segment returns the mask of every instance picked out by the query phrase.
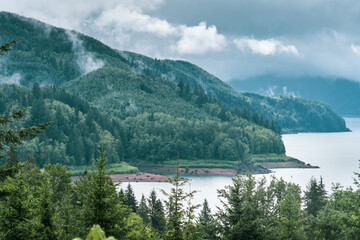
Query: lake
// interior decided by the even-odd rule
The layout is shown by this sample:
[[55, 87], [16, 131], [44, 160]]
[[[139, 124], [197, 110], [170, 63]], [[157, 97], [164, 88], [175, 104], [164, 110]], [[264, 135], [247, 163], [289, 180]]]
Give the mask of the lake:
[[[322, 177], [327, 190], [330, 190], [332, 183], [339, 183], [344, 186], [352, 186], [353, 182], [354, 172], [359, 171], [360, 147], [360, 118], [345, 118], [347, 126], [353, 132], [331, 133], [312, 133], [290, 134], [283, 135], [283, 139], [286, 149], [286, 154], [299, 159], [302, 161], [321, 167], [317, 169], [273, 169], [274, 173], [262, 175], [256, 175], [257, 178], [264, 176], [268, 178], [272, 175], [299, 184], [304, 191], [309, 180], [312, 176], [318, 179]], [[199, 191], [194, 197], [193, 204], [201, 204], [206, 197], [212, 210], [215, 211], [217, 206], [221, 205], [217, 195], [217, 189], [221, 189], [225, 186], [231, 184], [231, 177], [227, 176], [191, 176], [190, 184], [186, 186], [186, 190], [195, 190]], [[158, 192], [159, 197], [163, 197], [159, 189], [169, 190], [172, 186], [168, 183], [130, 183], [132, 184], [138, 202], [141, 198], [142, 193], [147, 197], [153, 188]], [[125, 188], [128, 183], [123, 183], [121, 187]]]

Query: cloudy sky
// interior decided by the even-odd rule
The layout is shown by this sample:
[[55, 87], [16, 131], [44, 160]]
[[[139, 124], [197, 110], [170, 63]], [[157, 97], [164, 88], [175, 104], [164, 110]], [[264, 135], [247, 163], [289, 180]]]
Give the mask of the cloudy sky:
[[59, 0], [0, 0], [3, 11], [13, 12], [61, 27], [76, 30], [92, 36], [117, 49], [133, 51], [157, 58], [183, 59], [193, 62], [226, 81], [233, 78], [243, 79], [249, 77], [267, 74], [276, 74], [284, 76], [317, 76], [344, 77], [360, 81], [360, 1], [356, 0], [201, 0]]

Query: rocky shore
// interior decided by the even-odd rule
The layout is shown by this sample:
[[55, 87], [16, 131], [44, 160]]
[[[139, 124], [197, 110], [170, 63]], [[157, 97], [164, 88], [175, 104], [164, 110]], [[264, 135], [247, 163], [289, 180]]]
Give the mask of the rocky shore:
[[[215, 175], [234, 176], [238, 174], [245, 174], [250, 171], [256, 174], [261, 174], [272, 173], [269, 169], [284, 168], [318, 168], [318, 166], [313, 166], [305, 163], [297, 159], [293, 159], [283, 162], [268, 162], [258, 163], [257, 166], [242, 166], [238, 169], [224, 168], [180, 168], [183, 176], [198, 176]], [[169, 182], [170, 176], [176, 173], [176, 168], [171, 166], [165, 166], [161, 167], [152, 167], [140, 168], [141, 172], [133, 174], [116, 174], [110, 176], [116, 182]]]

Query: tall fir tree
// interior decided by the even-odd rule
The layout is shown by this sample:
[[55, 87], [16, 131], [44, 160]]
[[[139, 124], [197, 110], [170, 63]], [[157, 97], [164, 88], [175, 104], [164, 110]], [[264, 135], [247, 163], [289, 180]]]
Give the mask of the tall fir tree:
[[19, 162], [19, 160], [16, 153], [15, 146], [14, 144], [11, 144], [8, 151], [6, 158], [5, 157], [4, 167], [7, 168], [15, 167]]
[[149, 214], [151, 225], [154, 228], [161, 233], [164, 233], [166, 228], [166, 223], [163, 205], [160, 199], [157, 198], [157, 196], [156, 192], [153, 188], [148, 199]]
[[129, 183], [125, 192], [124, 204], [126, 205], [135, 213], [137, 212], [137, 208], [138, 208], [136, 199], [134, 193], [134, 192], [130, 183]]
[[146, 200], [144, 195], [143, 194], [139, 205], [138, 210], [137, 212], [139, 216], [143, 219], [144, 223], [146, 224], [150, 223], [149, 213], [149, 209], [146, 203]]
[[211, 211], [207, 200], [205, 199], [203, 203], [202, 208], [199, 214], [198, 219], [198, 231], [201, 238], [202, 239], [212, 239], [210, 240], [218, 239], [217, 233], [217, 229], [214, 218], [211, 213]]
[[[81, 194], [79, 199], [83, 204], [81, 208], [81, 215], [83, 230], [87, 231], [92, 226], [96, 224], [100, 225], [105, 231], [112, 235], [119, 236], [125, 233], [125, 222], [125, 217], [129, 215], [129, 213], [119, 202], [115, 186], [111, 179], [106, 173], [107, 158], [105, 156], [105, 152], [99, 151], [100, 156], [96, 159], [94, 163], [96, 170], [97, 171], [88, 173], [84, 178], [83, 181], [79, 181], [78, 190]], [[81, 234], [85, 235], [85, 231]]]
[[[184, 233], [185, 225], [189, 224], [189, 214], [192, 214], [192, 209], [185, 209], [185, 202], [188, 198], [192, 198], [195, 191], [185, 192], [183, 188], [188, 181], [181, 179], [181, 173], [180, 169], [177, 169], [176, 174], [170, 181], [173, 186], [169, 193], [163, 190], [162, 189], [162, 193], [169, 199], [165, 201], [167, 212], [167, 232], [165, 238], [173, 240], [181, 240], [187, 237]], [[185, 220], [188, 220], [186, 223]]]
[[304, 193], [304, 198], [305, 208], [308, 214], [313, 216], [316, 217], [319, 210], [320, 210], [325, 206], [326, 202], [326, 193], [325, 186], [321, 177], [319, 181], [312, 177], [309, 182], [306, 190]]

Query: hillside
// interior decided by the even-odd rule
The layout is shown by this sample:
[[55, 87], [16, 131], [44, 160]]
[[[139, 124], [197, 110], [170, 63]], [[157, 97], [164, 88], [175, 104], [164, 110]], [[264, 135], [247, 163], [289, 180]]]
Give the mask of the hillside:
[[[31, 90], [14, 85], [2, 85], [3, 91], [0, 100], [0, 114], [5, 114], [17, 109], [32, 107], [26, 119], [21, 124], [31, 126], [42, 122], [53, 121], [52, 126], [38, 138], [26, 142], [22, 147], [17, 149], [18, 154], [21, 159], [26, 159], [28, 154], [34, 157], [40, 167], [49, 162], [75, 166], [90, 165], [100, 146], [106, 150], [110, 163], [118, 163], [125, 161], [131, 164], [135, 164], [139, 161], [145, 161], [149, 163], [157, 163], [178, 158], [191, 160], [204, 159], [215, 159], [219, 162], [224, 161], [239, 161], [251, 165], [251, 154], [285, 154], [285, 149], [280, 135], [271, 130], [243, 119], [228, 111], [209, 99], [205, 99], [201, 107], [194, 102], [177, 97], [179, 102], [185, 102], [182, 107], [189, 105], [198, 110], [208, 120], [194, 119], [190, 120], [163, 113], [146, 113], [128, 116], [122, 121], [117, 117], [103, 114], [95, 108], [90, 107], [88, 103], [73, 95], [66, 93], [61, 88], [49, 87], [40, 88], [36, 83]], [[192, 95], [192, 99], [196, 98], [193, 93], [188, 93]]]
[[[252, 114], [257, 113], [267, 119], [272, 119], [286, 131], [346, 131], [345, 122], [333, 113], [331, 109], [320, 103], [302, 100], [301, 110], [294, 107], [289, 108], [288, 103], [294, 101], [290, 98], [283, 98], [276, 101], [257, 95], [240, 93], [219, 79], [193, 64], [183, 61], [161, 60], [153, 59], [139, 54], [115, 50], [90, 37], [71, 31], [54, 27], [32, 19], [28, 19], [11, 13], [0, 12], [0, 29], [5, 30], [1, 37], [1, 41], [7, 41], [21, 38], [22, 40], [17, 43], [16, 48], [1, 60], [0, 75], [3, 75], [3, 82], [16, 83], [29, 87], [35, 82], [42, 84], [52, 84], [56, 86], [61, 86], [65, 84], [68, 90], [72, 89], [71, 85], [90, 77], [96, 82], [96, 74], [110, 75], [115, 71], [122, 71], [122, 79], [130, 79], [143, 78], [153, 82], [160, 82], [173, 91], [180, 79], [192, 89], [196, 87], [203, 89], [208, 97], [216, 98], [229, 109], [237, 108], [241, 110], [245, 109]], [[137, 113], [149, 111], [155, 112], [160, 110], [173, 114], [167, 111], [174, 111], [163, 105], [164, 101], [160, 101], [153, 98], [145, 107], [137, 104], [138, 109], [143, 109]], [[133, 101], [144, 103], [141, 99], [144, 95], [138, 95], [138, 89], [128, 89], [127, 96], [131, 96]], [[301, 119], [304, 111], [312, 113], [312, 121]], [[117, 91], [107, 88], [106, 93], [108, 97], [119, 95]], [[316, 113], [312, 107], [316, 104], [318, 108], [323, 108], [328, 110]], [[91, 72], [102, 68], [101, 73], [92, 74]], [[99, 107], [96, 102], [89, 101], [91, 105]], [[198, 114], [197, 110], [192, 109], [193, 115]], [[109, 102], [104, 99], [95, 101]], [[81, 94], [76, 90], [75, 94]], [[115, 110], [110, 108], [109, 112]]]
[[338, 78], [308, 77], [278, 77], [269, 75], [254, 78], [246, 79], [242, 81], [234, 79], [228, 82], [233, 87], [237, 90], [255, 92], [269, 96], [295, 96], [297, 97], [311, 99], [323, 102], [328, 104], [338, 113], [345, 116], [360, 116], [360, 84], [357, 82], [351, 81], [347, 79]]

